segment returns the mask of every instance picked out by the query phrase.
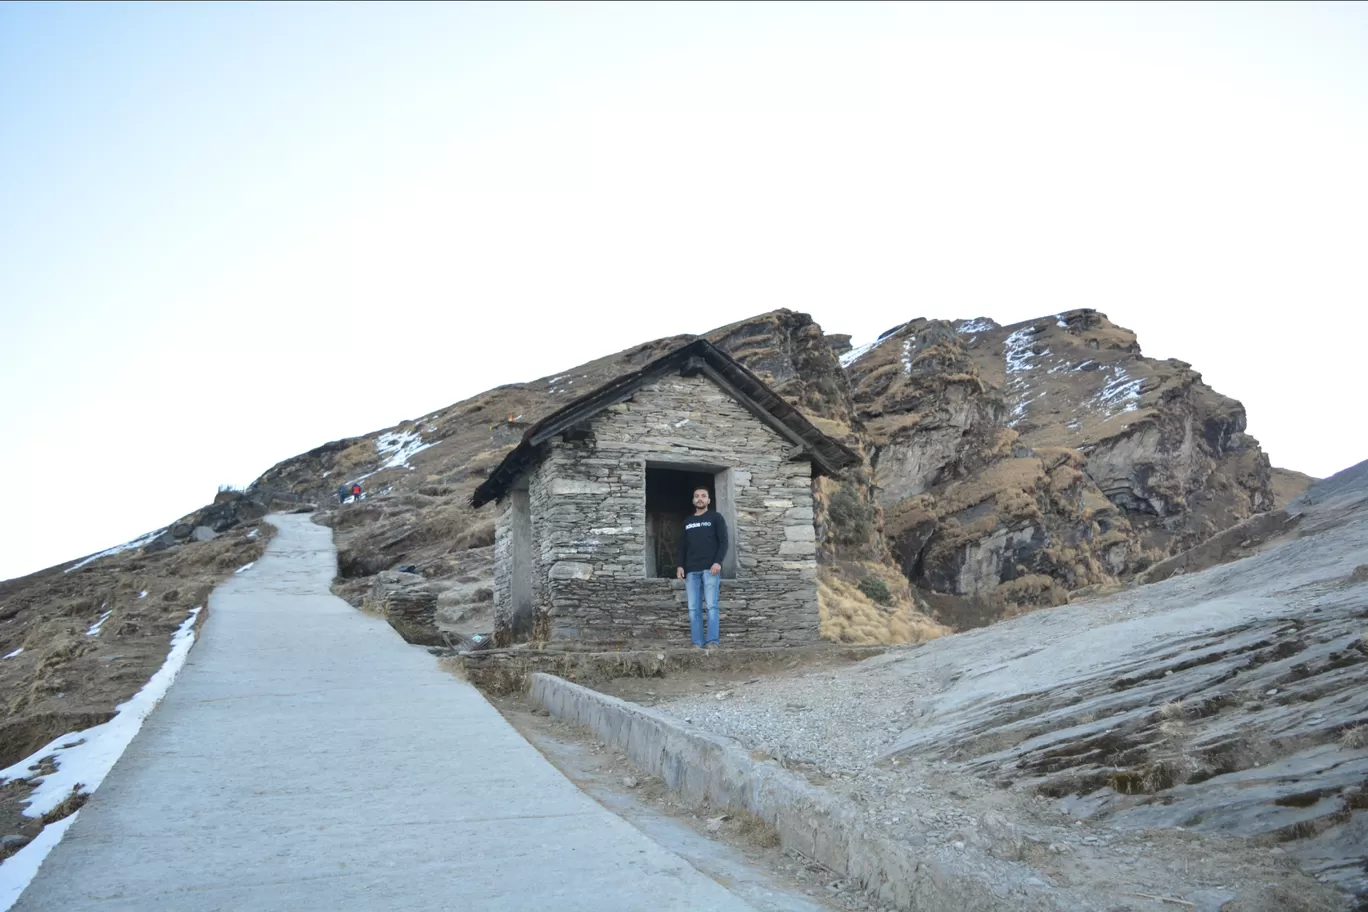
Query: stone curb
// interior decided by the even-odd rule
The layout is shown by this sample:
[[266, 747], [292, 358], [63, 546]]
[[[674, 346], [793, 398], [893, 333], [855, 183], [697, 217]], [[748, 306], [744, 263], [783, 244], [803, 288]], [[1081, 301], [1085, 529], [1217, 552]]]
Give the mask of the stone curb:
[[735, 740], [693, 728], [652, 710], [540, 672], [530, 675], [530, 695], [554, 717], [585, 726], [603, 741], [624, 751], [635, 764], [660, 777], [689, 803], [752, 813], [777, 829], [783, 847], [793, 849], [848, 878], [880, 900], [899, 909], [944, 912], [989, 912], [993, 910], [1053, 910], [1061, 908], [1045, 886], [1027, 883], [1033, 872], [1024, 866], [1004, 864], [969, 847], [930, 846], [916, 847], [875, 834], [837, 799], [772, 762], [757, 761]]

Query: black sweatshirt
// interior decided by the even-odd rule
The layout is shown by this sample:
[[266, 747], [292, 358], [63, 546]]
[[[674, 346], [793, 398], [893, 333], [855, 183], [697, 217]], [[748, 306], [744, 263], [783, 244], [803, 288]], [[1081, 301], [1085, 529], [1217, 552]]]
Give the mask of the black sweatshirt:
[[726, 524], [721, 515], [713, 509], [702, 514], [691, 515], [684, 520], [679, 562], [686, 572], [708, 571], [714, 563], [720, 564], [727, 551], [728, 541]]

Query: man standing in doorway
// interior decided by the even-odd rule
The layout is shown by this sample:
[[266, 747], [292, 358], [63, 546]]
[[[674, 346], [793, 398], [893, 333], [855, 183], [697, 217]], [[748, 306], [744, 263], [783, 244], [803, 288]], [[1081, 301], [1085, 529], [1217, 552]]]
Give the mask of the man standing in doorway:
[[[719, 639], [719, 623], [718, 600], [720, 591], [721, 563], [727, 551], [728, 542], [726, 525], [721, 515], [710, 508], [710, 495], [705, 487], [696, 487], [691, 495], [695, 513], [684, 521], [677, 577], [686, 581], [692, 644], [698, 648], [717, 648]], [[703, 622], [702, 610], [705, 599], [707, 608], [706, 639]]]

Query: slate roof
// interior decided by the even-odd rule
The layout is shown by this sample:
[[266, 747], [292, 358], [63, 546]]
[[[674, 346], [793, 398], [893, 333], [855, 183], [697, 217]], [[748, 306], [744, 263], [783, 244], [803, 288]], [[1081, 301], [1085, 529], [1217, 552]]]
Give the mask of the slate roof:
[[538, 447], [555, 436], [577, 427], [612, 405], [630, 398], [644, 385], [670, 373], [706, 376], [762, 421], [794, 445], [793, 456], [809, 458], [818, 470], [830, 476], [860, 462], [859, 456], [844, 445], [821, 432], [802, 413], [750, 371], [702, 337], [630, 373], [624, 374], [553, 412], [528, 429], [515, 449], [509, 453], [472, 495], [471, 504], [475, 508], [504, 498], [518, 477], [536, 461]]

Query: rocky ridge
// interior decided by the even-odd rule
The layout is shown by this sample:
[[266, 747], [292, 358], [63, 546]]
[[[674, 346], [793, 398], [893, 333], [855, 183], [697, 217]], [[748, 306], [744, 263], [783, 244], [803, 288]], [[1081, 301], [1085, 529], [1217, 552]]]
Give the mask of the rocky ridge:
[[[855, 411], [866, 432], [879, 504], [886, 514], [885, 535], [904, 575], [936, 606], [938, 617], [962, 629], [1029, 607], [1064, 603], [1071, 592], [1116, 585], [1155, 563], [1276, 505], [1272, 471], [1256, 440], [1245, 433], [1245, 412], [1238, 402], [1212, 391], [1184, 361], [1144, 359], [1135, 336], [1093, 310], [1076, 310], [1005, 327], [983, 318], [957, 322], [919, 319], [900, 325], [858, 351], [837, 343], [851, 386]], [[1277, 477], [1282, 498], [1296, 496], [1311, 479], [1286, 472]]]
[[[911, 320], [856, 350], [845, 336], [826, 334], [808, 315], [780, 309], [718, 328], [706, 335], [804, 411], [814, 423], [861, 454], [865, 462], [841, 479], [820, 479], [814, 489], [824, 637], [843, 642], [903, 642], [959, 629], [1123, 584], [1147, 567], [1303, 491], [1310, 478], [1270, 468], [1256, 441], [1245, 434], [1243, 408], [1208, 388], [1189, 364], [1144, 359], [1134, 336], [1093, 310], [1074, 311], [1007, 327], [986, 319], [963, 321]], [[491, 624], [492, 512], [470, 510], [467, 497], [536, 420], [594, 388], [695, 338], [661, 338], [532, 382], [506, 385], [374, 434], [334, 441], [274, 466], [248, 487], [161, 531], [140, 553], [204, 542], [256, 521], [264, 510], [319, 507], [319, 520], [333, 526], [340, 544], [338, 592], [358, 606], [383, 611], [383, 603], [431, 605], [437, 627], [469, 637]], [[363, 500], [338, 505], [337, 485], [356, 480], [364, 486]], [[390, 598], [390, 591], [420, 585], [425, 596]], [[379, 575], [410, 566], [417, 575]]]
[[[893, 642], [935, 635], [943, 629], [925, 615], [960, 630], [1038, 606], [1064, 603], [1071, 593], [1120, 586], [1146, 568], [1299, 493], [1311, 479], [1270, 467], [1256, 440], [1246, 434], [1241, 404], [1209, 389], [1189, 364], [1143, 358], [1135, 335], [1093, 310], [1077, 310], [1005, 327], [983, 318], [965, 321], [913, 319], [856, 350], [845, 336], [827, 334], [806, 314], [778, 310], [715, 329], [706, 336], [772, 385], [825, 431], [861, 454], [865, 463], [839, 480], [823, 479], [814, 484], [825, 636], [848, 642]], [[339, 592], [360, 606], [379, 572], [412, 563], [438, 597], [451, 588], [483, 585], [491, 557], [492, 517], [466, 507], [466, 498], [533, 422], [576, 397], [695, 338], [662, 338], [530, 383], [506, 385], [377, 434], [330, 443], [269, 469], [249, 490], [259, 501], [282, 497], [328, 504], [321, 518], [336, 529], [341, 544]], [[359, 479], [369, 492], [363, 502], [336, 506], [336, 484]], [[445, 596], [464, 618], [481, 617], [459, 596]]]

